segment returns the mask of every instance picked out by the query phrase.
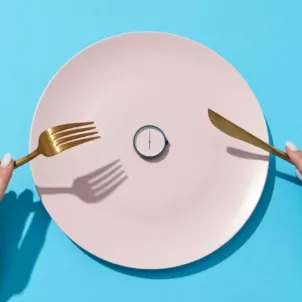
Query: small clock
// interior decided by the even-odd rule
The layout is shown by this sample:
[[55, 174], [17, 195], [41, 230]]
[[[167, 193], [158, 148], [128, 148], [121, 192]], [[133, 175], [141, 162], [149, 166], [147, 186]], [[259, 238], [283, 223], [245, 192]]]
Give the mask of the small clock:
[[164, 151], [168, 145], [168, 141], [163, 131], [159, 128], [153, 125], [147, 125], [142, 127], [137, 130], [134, 136], [133, 143], [135, 151], [144, 159], [152, 159], [157, 157], [161, 155]]

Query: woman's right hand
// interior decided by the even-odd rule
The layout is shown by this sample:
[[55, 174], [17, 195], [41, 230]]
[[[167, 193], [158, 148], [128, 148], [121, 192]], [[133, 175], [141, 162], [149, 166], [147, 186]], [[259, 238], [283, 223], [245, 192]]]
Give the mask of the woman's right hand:
[[286, 142], [286, 151], [289, 157], [292, 162], [296, 167], [296, 174], [298, 178], [302, 181], [302, 151], [299, 150], [294, 144], [290, 142]]

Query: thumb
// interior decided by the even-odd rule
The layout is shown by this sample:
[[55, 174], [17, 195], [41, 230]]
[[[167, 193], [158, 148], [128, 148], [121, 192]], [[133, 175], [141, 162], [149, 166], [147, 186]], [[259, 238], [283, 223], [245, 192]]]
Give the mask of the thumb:
[[5, 192], [12, 175], [14, 167], [14, 163], [13, 162], [12, 157], [10, 154], [6, 154], [1, 162], [0, 167], [0, 200], [1, 200]]

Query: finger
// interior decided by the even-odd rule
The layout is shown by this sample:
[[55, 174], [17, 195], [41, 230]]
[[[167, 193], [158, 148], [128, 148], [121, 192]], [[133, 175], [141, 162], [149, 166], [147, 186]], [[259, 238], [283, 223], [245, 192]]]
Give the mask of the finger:
[[0, 200], [1, 200], [5, 192], [12, 175], [14, 168], [14, 164], [12, 158], [13, 157], [9, 154], [6, 154], [1, 162], [0, 167]]
[[296, 169], [296, 175], [299, 180], [302, 181], [302, 175], [298, 169]]
[[297, 168], [302, 175], [302, 153], [294, 144], [290, 142], [286, 142], [286, 151], [289, 157], [292, 162]]
[[292, 151], [296, 149], [293, 148], [293, 146], [288, 147], [287, 145], [286, 150], [286, 151], [292, 163], [297, 167], [296, 171], [296, 175], [298, 179], [302, 181], [302, 152], [298, 150], [296, 151]]
[[293, 151], [287, 147], [286, 150], [287, 153], [292, 163], [298, 168], [301, 173], [302, 171], [302, 152], [300, 150], [294, 151]]

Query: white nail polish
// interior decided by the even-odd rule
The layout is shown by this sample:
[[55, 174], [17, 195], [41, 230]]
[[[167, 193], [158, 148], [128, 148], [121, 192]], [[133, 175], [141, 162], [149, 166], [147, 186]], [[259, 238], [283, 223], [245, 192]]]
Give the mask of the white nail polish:
[[296, 151], [299, 149], [291, 142], [287, 141], [285, 145], [292, 151]]
[[301, 182], [302, 180], [302, 174], [298, 171], [300, 170], [296, 169], [296, 175]]
[[10, 162], [11, 164], [12, 158], [11, 154], [5, 154], [5, 156], [4, 156], [2, 161], [1, 162], [0, 167], [4, 168], [8, 166], [9, 166]]

